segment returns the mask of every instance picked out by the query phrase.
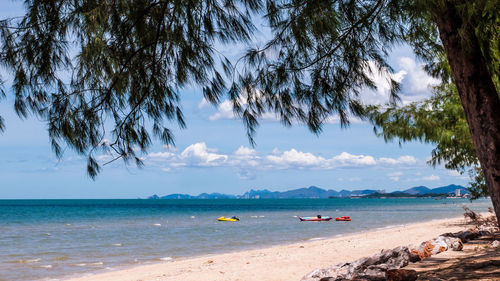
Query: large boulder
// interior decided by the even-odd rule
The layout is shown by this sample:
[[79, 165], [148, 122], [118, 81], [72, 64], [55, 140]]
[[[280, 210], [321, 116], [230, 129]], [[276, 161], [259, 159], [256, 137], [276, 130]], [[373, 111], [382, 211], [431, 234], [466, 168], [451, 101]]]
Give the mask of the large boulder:
[[461, 239], [449, 236], [451, 234], [445, 234], [436, 238], [422, 243], [417, 247], [412, 247], [410, 251], [411, 255], [411, 262], [417, 258], [412, 258], [418, 256], [419, 259], [423, 259], [451, 249], [458, 251], [462, 250], [463, 246]]
[[415, 270], [399, 269], [395, 269], [393, 270], [388, 270], [386, 273], [386, 280], [389, 281], [413, 281], [417, 280], [418, 276], [417, 272]]
[[[462, 231], [455, 233], [446, 233], [441, 235], [441, 236], [457, 238], [461, 239], [462, 242], [466, 242], [470, 240], [475, 239], [482, 235], [478, 228], [474, 228], [463, 231]], [[486, 233], [486, 231], [483, 231], [483, 233]]]
[[451, 238], [451, 242], [449, 247], [454, 251], [462, 251], [463, 247], [463, 243], [462, 243], [461, 239], [457, 238]]
[[391, 250], [383, 250], [378, 254], [372, 256], [359, 259], [349, 263], [338, 264], [324, 269], [318, 269], [305, 276], [302, 281], [335, 280], [340, 280], [344, 279], [351, 280], [385, 280], [385, 272], [390, 269], [397, 269], [406, 266], [411, 261], [409, 247], [398, 247]]

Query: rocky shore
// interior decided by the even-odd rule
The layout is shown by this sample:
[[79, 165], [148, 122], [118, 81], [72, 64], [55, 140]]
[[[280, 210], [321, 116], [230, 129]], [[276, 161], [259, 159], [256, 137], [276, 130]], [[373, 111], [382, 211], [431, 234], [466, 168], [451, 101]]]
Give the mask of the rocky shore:
[[[397, 281], [410, 281], [417, 280], [418, 276], [416, 270], [401, 269], [412, 263], [416, 263], [438, 254], [449, 250], [456, 251], [462, 251], [464, 244], [471, 240], [477, 239], [484, 236], [495, 236], [498, 232], [498, 228], [489, 223], [476, 223], [476, 226], [467, 230], [453, 233], [445, 233], [433, 239], [423, 242], [417, 246], [411, 245], [398, 247], [388, 250], [383, 250], [378, 254], [369, 257], [365, 257], [348, 263], [341, 263], [324, 268], [315, 270], [303, 277], [301, 281], [380, 281], [384, 280]], [[492, 239], [491, 248], [496, 248], [500, 247], [500, 241]]]

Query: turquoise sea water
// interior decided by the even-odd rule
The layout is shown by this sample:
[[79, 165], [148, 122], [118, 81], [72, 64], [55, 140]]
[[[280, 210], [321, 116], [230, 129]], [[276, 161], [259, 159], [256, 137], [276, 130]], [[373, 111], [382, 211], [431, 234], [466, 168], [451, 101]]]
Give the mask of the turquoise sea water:
[[[462, 206], [466, 205], [477, 211], [486, 211], [492, 202], [483, 198], [472, 203], [464, 199], [448, 199], [438, 200], [423, 198], [419, 199], [337, 199], [213, 200], [0, 200], [0, 280], [49, 280], [136, 265], [192, 256], [233, 251], [328, 237], [415, 222], [459, 216], [463, 213]], [[297, 216], [314, 216], [318, 214], [335, 217], [346, 215], [351, 216], [352, 222], [300, 222]], [[217, 217], [237, 215], [242, 220], [236, 223], [218, 222]]]

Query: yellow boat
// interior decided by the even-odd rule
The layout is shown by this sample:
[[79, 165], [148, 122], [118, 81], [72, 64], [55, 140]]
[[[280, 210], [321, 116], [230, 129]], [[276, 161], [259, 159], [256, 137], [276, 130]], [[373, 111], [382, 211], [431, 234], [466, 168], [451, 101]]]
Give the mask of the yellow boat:
[[221, 217], [220, 217], [216, 220], [221, 221], [235, 222], [239, 221], [239, 219], [235, 217], [229, 218], [227, 218], [223, 216]]

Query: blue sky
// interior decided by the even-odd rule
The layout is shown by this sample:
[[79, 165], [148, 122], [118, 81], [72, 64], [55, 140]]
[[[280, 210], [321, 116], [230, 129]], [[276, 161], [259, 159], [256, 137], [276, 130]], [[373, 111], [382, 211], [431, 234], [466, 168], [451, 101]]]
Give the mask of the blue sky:
[[[62, 160], [56, 159], [51, 150], [45, 124], [34, 118], [22, 121], [14, 114], [11, 96], [0, 102], [0, 113], [6, 122], [6, 130], [0, 137], [0, 198], [132, 198], [145, 197], [153, 194], [217, 192], [233, 194], [240, 194], [250, 189], [285, 190], [313, 185], [328, 189], [383, 189], [390, 191], [421, 185], [433, 187], [451, 184], [467, 184], [468, 178], [440, 167], [432, 168], [426, 164], [433, 146], [417, 143], [406, 143], [401, 147], [396, 143], [387, 143], [374, 135], [371, 125], [356, 121], [347, 129], [341, 129], [333, 116], [321, 135], [317, 136], [300, 124], [286, 129], [271, 115], [263, 119], [255, 137], [257, 144], [253, 149], [246, 138], [243, 124], [233, 116], [229, 104], [224, 102], [217, 108], [204, 102], [199, 88], [191, 88], [182, 90], [182, 105], [188, 128], [184, 130], [175, 129], [176, 147], [164, 147], [157, 141], [144, 158], [146, 166], [142, 169], [126, 165], [119, 161], [106, 166], [94, 182], [86, 176], [86, 160], [70, 151], [66, 151]], [[402, 45], [392, 53], [390, 61], [395, 71], [392, 75], [403, 84], [401, 96], [404, 103], [422, 99], [430, 95], [430, 85], [438, 82], [427, 76], [408, 48]], [[387, 100], [388, 94], [384, 78], [373, 76], [380, 87], [378, 91], [364, 91], [362, 95], [367, 103], [380, 104]], [[1, 19], [22, 12], [18, 2], [3, 2], [0, 14]], [[99, 161], [103, 164], [110, 156], [100, 154]], [[233, 50], [231, 56], [237, 56], [238, 52]]]

